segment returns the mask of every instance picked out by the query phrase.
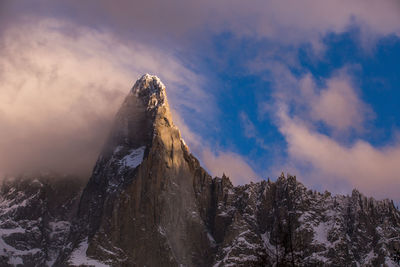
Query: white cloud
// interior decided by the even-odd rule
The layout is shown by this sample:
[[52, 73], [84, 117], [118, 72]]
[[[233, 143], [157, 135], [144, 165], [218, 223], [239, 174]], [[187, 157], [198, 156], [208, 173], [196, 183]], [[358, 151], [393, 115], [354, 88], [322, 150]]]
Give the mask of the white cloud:
[[[275, 174], [283, 170], [295, 174], [310, 187], [330, 190], [337, 193], [348, 193], [355, 187], [365, 194], [379, 198], [387, 197], [400, 200], [399, 190], [400, 186], [400, 143], [397, 139], [386, 146], [377, 147], [360, 138], [356, 139], [351, 144], [340, 142], [346, 139], [348, 130], [354, 130], [358, 134], [367, 132], [366, 124], [375, 115], [368, 104], [362, 101], [361, 96], [362, 88], [357, 88], [350, 74], [348, 67], [339, 70], [330, 77], [317, 84], [316, 79], [309, 73], [299, 78], [292, 74], [285, 65], [278, 63], [270, 64], [266, 65], [272, 73], [272, 78], [269, 78], [273, 85], [273, 101], [261, 105], [260, 113], [274, 114], [275, 122], [286, 141], [288, 157], [279, 165], [272, 168]], [[318, 131], [317, 125], [322, 122], [332, 130], [324, 134]]]
[[254, 71], [267, 70], [269, 74], [267, 80], [271, 82], [273, 87], [273, 99], [271, 103], [261, 105], [260, 113], [273, 113], [276, 105], [284, 104], [289, 108], [287, 112], [301, 118], [308, 122], [308, 126], [320, 122], [324, 123], [331, 131], [335, 135], [345, 134], [352, 130], [359, 132], [365, 131], [365, 123], [375, 117], [375, 115], [370, 106], [366, 103], [362, 101], [362, 90], [358, 88], [351, 75], [351, 66], [347, 66], [334, 72], [331, 76], [325, 79], [320, 79], [320, 85], [317, 85], [316, 79], [309, 73], [299, 77], [292, 74], [288, 67], [279, 62], [270, 61], [263, 64], [251, 64]]
[[400, 142], [384, 147], [375, 147], [363, 140], [358, 140], [353, 144], [349, 146], [343, 145], [328, 136], [317, 132], [308, 128], [302, 121], [288, 117], [284, 110], [280, 111], [281, 123], [279, 127], [288, 144], [288, 151], [291, 163], [301, 174], [302, 179], [306, 180], [308, 184], [319, 185], [339, 192], [343, 189], [343, 185], [349, 184], [350, 188], [354, 187], [360, 190], [364, 193], [380, 198], [385, 197], [389, 197], [399, 201], [400, 197], [399, 191], [400, 185]]
[[313, 118], [323, 121], [328, 125], [339, 130], [344, 130], [354, 126], [362, 125], [364, 115], [360, 107], [361, 103], [350, 84], [346, 81], [335, 78], [329, 80], [326, 88], [321, 91], [316, 102], [311, 109]]
[[213, 109], [212, 99], [199, 88], [202, 78], [185, 67], [179, 60], [169, 53], [154, 47], [136, 42], [129, 43], [129, 47], [115, 39], [113, 35], [106, 31], [98, 31], [57, 20], [39, 20], [32, 18], [29, 22], [36, 22], [15, 25], [4, 32], [0, 41], [0, 78], [1, 82], [0, 97], [0, 170], [4, 173], [19, 171], [51, 169], [63, 172], [89, 172], [98, 154], [115, 113], [125, 96], [136, 79], [147, 72], [159, 75], [167, 85], [170, 99], [178, 111], [190, 106], [192, 112], [204, 112], [201, 106], [208, 102], [210, 113]]
[[321, 121], [335, 131], [342, 132], [351, 129], [359, 130], [363, 128], [364, 121], [371, 116], [372, 112], [368, 106], [360, 99], [350, 77], [342, 70], [336, 75], [326, 80], [326, 86], [319, 88], [316, 85], [310, 74], [307, 75], [300, 80], [300, 93], [302, 100], [296, 99], [309, 108], [310, 116], [314, 121]]

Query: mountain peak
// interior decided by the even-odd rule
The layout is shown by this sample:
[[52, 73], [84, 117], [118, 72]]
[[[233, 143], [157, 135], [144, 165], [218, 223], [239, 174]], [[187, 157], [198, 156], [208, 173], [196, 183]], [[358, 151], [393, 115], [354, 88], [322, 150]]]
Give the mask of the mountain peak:
[[146, 74], [139, 79], [127, 96], [116, 116], [110, 135], [99, 157], [91, 177], [78, 200], [80, 188], [71, 186], [69, 181], [51, 185], [52, 178], [6, 184], [0, 187], [0, 266], [22, 265], [87, 266], [286, 266], [308, 265], [317, 266], [398, 266], [400, 262], [400, 213], [394, 206], [393, 202], [373, 200], [354, 190], [351, 196], [333, 196], [329, 193], [322, 194], [308, 189], [296, 180], [295, 176], [281, 174], [276, 182], [266, 181], [234, 187], [227, 176], [213, 178], [201, 167], [199, 162], [188, 150], [182, 139], [178, 128], [173, 125], [164, 86], [156, 76]]
[[131, 90], [134, 95], [142, 100], [144, 105], [149, 109], [153, 109], [156, 107], [165, 105], [166, 99], [165, 85], [161, 81], [157, 76], [148, 74], [144, 74], [140, 79], [138, 79]]

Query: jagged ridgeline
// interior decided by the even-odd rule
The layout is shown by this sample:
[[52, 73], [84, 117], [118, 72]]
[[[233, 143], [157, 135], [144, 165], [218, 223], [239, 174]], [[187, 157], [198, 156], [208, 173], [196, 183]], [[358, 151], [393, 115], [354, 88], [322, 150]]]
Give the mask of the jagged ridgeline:
[[137, 81], [117, 113], [111, 133], [98, 159], [88, 183], [84, 186], [71, 177], [62, 178], [42, 176], [4, 180], [1, 188], [0, 209], [0, 266], [382, 266], [400, 266], [400, 213], [390, 200], [375, 201], [354, 190], [351, 196], [333, 196], [327, 192], [323, 194], [308, 190], [292, 176], [278, 178], [275, 182], [265, 181], [234, 187], [227, 176], [213, 178], [200, 166], [199, 162], [189, 151], [172, 119], [166, 95], [165, 87], [157, 77], [146, 74]]

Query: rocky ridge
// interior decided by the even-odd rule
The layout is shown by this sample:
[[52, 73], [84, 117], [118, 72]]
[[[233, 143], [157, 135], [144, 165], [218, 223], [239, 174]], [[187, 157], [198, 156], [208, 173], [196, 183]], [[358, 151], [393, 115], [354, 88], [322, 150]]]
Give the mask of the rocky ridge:
[[[226, 176], [213, 178], [200, 166], [199, 162], [189, 151], [171, 117], [164, 86], [158, 78], [147, 74], [137, 81], [118, 112], [110, 135], [94, 168], [93, 173], [81, 195], [79, 187], [70, 190], [70, 195], [64, 199], [60, 198], [56, 205], [58, 213], [50, 212], [54, 209], [43, 203], [53, 203], [51, 194], [44, 194], [41, 180], [23, 180], [2, 185], [0, 203], [1, 265], [48, 266], [374, 266], [398, 266], [400, 261], [400, 213], [389, 200], [375, 201], [354, 190], [351, 196], [333, 196], [327, 192], [323, 194], [308, 190], [292, 176], [281, 176], [275, 182], [265, 181], [234, 187]], [[25, 212], [19, 213], [11, 210], [25, 209], [29, 206], [40, 209], [32, 218]], [[62, 230], [48, 230], [56, 227], [63, 222]]]
[[52, 266], [66, 242], [70, 231], [71, 224], [76, 215], [81, 192], [84, 186], [83, 180], [76, 177], [63, 176], [51, 174], [39, 174], [32, 178], [33, 176], [4, 179], [0, 191], [0, 266]]

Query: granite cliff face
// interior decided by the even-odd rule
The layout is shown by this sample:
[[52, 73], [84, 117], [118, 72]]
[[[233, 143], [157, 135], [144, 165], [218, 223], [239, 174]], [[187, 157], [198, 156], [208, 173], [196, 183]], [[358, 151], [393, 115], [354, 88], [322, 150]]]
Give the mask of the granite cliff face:
[[[204, 266], [211, 263], [211, 242], [206, 224], [208, 201], [207, 197], [210, 193], [201, 190], [210, 190], [211, 177], [200, 167], [197, 161], [189, 153], [181, 138], [179, 131], [173, 124], [166, 97], [164, 85], [155, 76], [145, 75], [136, 83], [124, 102], [116, 117], [115, 125], [82, 195], [78, 213], [80, 220], [77, 235], [78, 242], [88, 242], [88, 256], [109, 264], [129, 266], [175, 266], [179, 264]], [[74, 263], [73, 257], [65, 260]]]
[[[31, 180], [14, 181], [2, 186], [0, 205], [1, 240], [0, 265], [49, 266], [323, 266], [398, 266], [400, 261], [400, 213], [389, 200], [378, 201], [366, 197], [354, 190], [351, 196], [332, 196], [327, 192], [323, 194], [308, 190], [292, 176], [278, 178], [276, 182], [267, 181], [234, 187], [226, 176], [212, 178], [200, 165], [198, 161], [189, 151], [172, 119], [169, 109], [164, 86], [156, 76], [144, 75], [130, 91], [117, 115], [109, 137], [86, 186], [80, 195], [80, 186], [70, 191], [70, 195], [64, 199], [60, 198], [55, 206], [57, 211], [62, 211], [50, 216], [52, 208], [42, 203], [52, 202], [52, 196], [40, 193], [43, 189]], [[30, 218], [28, 213], [12, 211], [26, 208], [27, 204], [42, 209]], [[47, 231], [61, 225], [60, 221], [64, 222], [61, 230]], [[38, 235], [30, 234], [38, 229]]]

